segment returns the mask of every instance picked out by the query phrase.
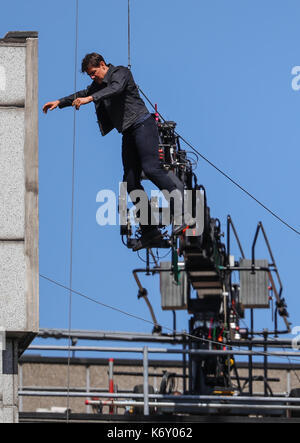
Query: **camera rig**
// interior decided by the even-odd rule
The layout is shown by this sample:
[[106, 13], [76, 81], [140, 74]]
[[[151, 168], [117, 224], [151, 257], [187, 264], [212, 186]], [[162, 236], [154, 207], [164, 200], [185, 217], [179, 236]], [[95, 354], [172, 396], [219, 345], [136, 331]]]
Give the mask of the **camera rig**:
[[[157, 321], [146, 290], [142, 285], [138, 276], [140, 272], [149, 275], [160, 274], [161, 305], [163, 310], [172, 310], [174, 315], [174, 330], [176, 330], [176, 310], [185, 309], [191, 316], [189, 322], [189, 333], [186, 338], [186, 344], [189, 350], [202, 350], [204, 353], [190, 353], [189, 364], [189, 393], [207, 395], [215, 393], [233, 393], [232, 373], [238, 381], [238, 389], [241, 389], [233, 355], [219, 353], [215, 351], [228, 350], [242, 340], [252, 340], [255, 335], [263, 333], [254, 331], [253, 314], [255, 308], [272, 308], [274, 312], [274, 331], [263, 331], [264, 336], [290, 332], [290, 325], [285, 301], [282, 297], [282, 284], [271, 248], [262, 223], [258, 223], [252, 246], [251, 259], [246, 259], [241, 243], [231, 217], [227, 216], [227, 241], [225, 245], [220, 220], [211, 216], [204, 186], [198, 184], [197, 177], [194, 171], [198, 157], [194, 154], [182, 149], [180, 145], [180, 139], [175, 130], [177, 124], [172, 121], [161, 121], [157, 112], [152, 116], [156, 119], [160, 140], [158, 154], [162, 165], [179, 189], [193, 191], [193, 213], [197, 204], [196, 191], [200, 191], [203, 197], [204, 228], [201, 235], [185, 235], [175, 236], [166, 232], [161, 240], [153, 242], [146, 250], [146, 268], [133, 270], [133, 274], [139, 288], [138, 298], [144, 298], [149, 308], [154, 325], [153, 333], [161, 333], [162, 328]], [[139, 233], [139, 228], [134, 231], [128, 209], [127, 223], [121, 227], [122, 242], [131, 249], [137, 240]], [[173, 261], [158, 263], [152, 252], [153, 248], [171, 248]], [[261, 232], [269, 254], [269, 259], [256, 260], [256, 240]], [[239, 248], [240, 258], [237, 262], [231, 254], [231, 242], [232, 232]], [[251, 310], [251, 328], [242, 327], [246, 308]], [[281, 332], [278, 328], [278, 315], [285, 321], [286, 329]], [[163, 210], [156, 201], [151, 201], [151, 206], [155, 206], [160, 215]], [[158, 226], [162, 231], [167, 227], [162, 224], [160, 216]], [[150, 255], [154, 258], [155, 266], [150, 268]], [[189, 154], [193, 154], [195, 158], [189, 158]]]

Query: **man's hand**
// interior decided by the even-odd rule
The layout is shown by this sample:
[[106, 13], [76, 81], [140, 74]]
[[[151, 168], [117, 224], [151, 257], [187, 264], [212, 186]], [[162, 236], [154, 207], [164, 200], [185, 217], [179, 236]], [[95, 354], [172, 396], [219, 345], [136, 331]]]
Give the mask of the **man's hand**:
[[43, 107], [43, 111], [46, 115], [49, 109], [51, 111], [54, 110], [59, 105], [60, 101], [58, 100], [54, 101], [53, 101], [46, 103]]
[[81, 105], [87, 104], [93, 101], [93, 97], [91, 96], [88, 97], [80, 98], [75, 99], [72, 104], [72, 106], [75, 106], [76, 110], [79, 110]]

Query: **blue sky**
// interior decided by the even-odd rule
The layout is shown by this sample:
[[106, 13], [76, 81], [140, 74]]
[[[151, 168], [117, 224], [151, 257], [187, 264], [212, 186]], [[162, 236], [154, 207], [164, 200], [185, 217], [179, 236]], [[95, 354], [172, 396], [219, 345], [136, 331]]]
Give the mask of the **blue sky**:
[[[157, 106], [164, 117], [177, 122], [177, 130], [205, 156], [298, 230], [300, 226], [299, 196], [300, 92], [292, 88], [292, 67], [300, 65], [298, 34], [299, 1], [289, 1], [189, 0], [185, 2], [177, 0], [131, 0], [131, 53], [132, 71], [137, 83]], [[73, 143], [73, 113], [71, 109], [57, 110], [45, 116], [41, 110], [43, 103], [74, 92], [75, 0], [43, 2], [39, 0], [16, 0], [2, 5], [0, 19], [0, 36], [11, 30], [35, 30], [39, 32], [39, 127], [40, 191], [40, 273], [65, 285], [69, 284], [72, 147]], [[150, 316], [144, 301], [137, 299], [137, 287], [131, 273], [132, 269], [144, 266], [137, 256], [122, 245], [118, 226], [102, 227], [96, 224], [97, 194], [101, 189], [117, 190], [122, 177], [121, 152], [121, 136], [115, 131], [104, 137], [100, 135], [96, 122], [93, 105], [86, 105], [77, 114], [76, 135], [74, 232], [73, 257], [73, 288], [100, 301], [149, 320]], [[227, 214], [232, 216], [247, 256], [250, 258], [252, 241], [258, 221], [262, 221], [268, 235], [280, 273], [292, 325], [300, 325], [298, 271], [300, 238], [259, 206], [201, 159], [196, 172], [200, 183], [205, 186], [212, 216], [220, 219], [225, 231]], [[101, 52], [108, 62], [127, 66], [127, 0], [87, 1], [79, 0], [78, 71], [78, 90], [86, 87], [90, 79], [79, 73], [80, 61], [87, 52]], [[72, 328], [150, 332], [151, 326], [94, 304], [73, 295]], [[68, 328], [68, 292], [42, 279], [40, 283], [40, 328]], [[160, 323], [172, 328], [172, 313], [160, 311], [159, 279], [144, 276], [141, 281], [147, 289]], [[255, 328], [273, 328], [270, 310], [259, 310], [255, 320]], [[178, 315], [178, 330], [188, 329], [188, 314], [181, 311]], [[266, 249], [260, 240], [257, 258], [268, 258]]]

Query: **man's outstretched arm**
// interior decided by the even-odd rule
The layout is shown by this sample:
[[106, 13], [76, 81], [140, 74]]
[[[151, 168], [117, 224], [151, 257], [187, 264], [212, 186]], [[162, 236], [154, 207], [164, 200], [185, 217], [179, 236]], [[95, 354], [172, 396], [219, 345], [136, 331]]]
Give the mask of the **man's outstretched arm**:
[[89, 88], [82, 90], [68, 96], [61, 98], [61, 99], [48, 102], [43, 106], [43, 111], [46, 115], [49, 109], [51, 111], [58, 107], [61, 109], [65, 107], [71, 106], [75, 106], [77, 110], [78, 109], [79, 109], [82, 104], [84, 104], [88, 103], [92, 100], [92, 96], [91, 98]]
[[74, 101], [78, 98], [88, 98], [86, 97], [90, 96], [90, 87], [87, 87], [89, 88], [77, 92], [68, 96], [59, 99], [59, 105], [58, 105], [60, 109], [70, 106], [74, 106]]

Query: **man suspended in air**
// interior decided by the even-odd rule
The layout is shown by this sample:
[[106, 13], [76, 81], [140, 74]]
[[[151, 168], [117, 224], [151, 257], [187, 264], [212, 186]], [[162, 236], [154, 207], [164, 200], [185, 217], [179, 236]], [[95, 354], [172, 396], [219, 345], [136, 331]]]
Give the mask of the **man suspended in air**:
[[[182, 196], [182, 192], [161, 165], [158, 154], [159, 142], [158, 128], [154, 118], [149, 112], [140, 96], [131, 72], [127, 67], [108, 65], [102, 56], [96, 53], [86, 54], [82, 62], [81, 71], [90, 76], [92, 83], [85, 89], [60, 99], [46, 103], [43, 107], [43, 112], [51, 111], [58, 107], [61, 109], [73, 105], [78, 111], [82, 105], [94, 102], [97, 118], [101, 133], [103, 137], [115, 128], [122, 136], [122, 158], [124, 171], [123, 182], [127, 183], [128, 194], [135, 190], [143, 190], [141, 183], [141, 174], [143, 170], [148, 179], [152, 181], [160, 190], [167, 190], [170, 194], [173, 190]], [[149, 223], [141, 225], [141, 237], [133, 250], [138, 250], [146, 247], [161, 237], [161, 231]], [[181, 233], [188, 224], [184, 223], [176, 227], [176, 234]], [[194, 223], [192, 219], [188, 220], [184, 220], [190, 225]]]

